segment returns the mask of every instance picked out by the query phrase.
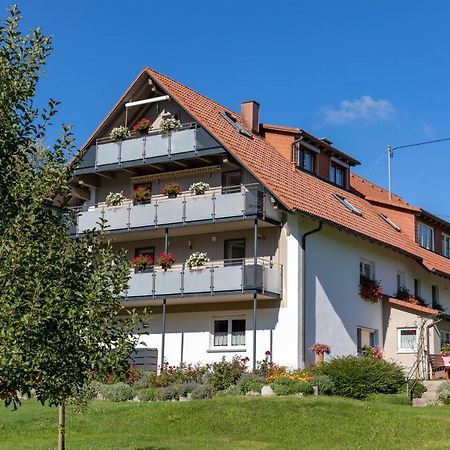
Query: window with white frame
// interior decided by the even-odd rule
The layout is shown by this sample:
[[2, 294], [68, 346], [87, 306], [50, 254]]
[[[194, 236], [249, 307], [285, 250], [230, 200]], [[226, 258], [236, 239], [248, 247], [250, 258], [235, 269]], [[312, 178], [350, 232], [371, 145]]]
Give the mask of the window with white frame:
[[405, 275], [405, 273], [401, 271], [397, 271], [397, 290], [404, 289], [406, 288]]
[[370, 279], [374, 279], [375, 277], [375, 266], [373, 262], [364, 259], [360, 259], [360, 276], [362, 276]]
[[431, 227], [422, 223], [419, 223], [418, 235], [419, 239], [419, 244], [420, 246], [433, 251], [434, 249], [434, 229]]
[[397, 328], [398, 334], [398, 340], [397, 353], [412, 353], [416, 351], [417, 345], [417, 329], [412, 327], [407, 328]]
[[442, 234], [442, 255], [448, 258], [450, 258], [450, 236], [445, 234]]
[[362, 327], [357, 327], [357, 354], [361, 354], [364, 347], [374, 346], [378, 344], [377, 339], [377, 331], [373, 329]]
[[217, 349], [231, 347], [229, 348], [244, 347], [245, 345], [246, 319], [242, 317], [217, 317], [212, 319], [212, 325], [211, 348]]

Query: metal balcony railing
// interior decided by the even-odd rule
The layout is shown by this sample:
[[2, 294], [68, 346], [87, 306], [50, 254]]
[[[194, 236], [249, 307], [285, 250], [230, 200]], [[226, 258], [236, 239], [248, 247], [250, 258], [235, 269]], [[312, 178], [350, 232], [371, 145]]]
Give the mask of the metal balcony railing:
[[144, 162], [146, 159], [161, 156], [166, 156], [170, 158], [174, 154], [197, 151], [197, 123], [188, 123], [182, 125], [178, 131], [174, 131], [166, 136], [162, 135], [160, 130], [150, 131], [147, 135], [142, 135], [135, 133], [129, 138], [122, 141], [113, 141], [109, 138], [101, 138], [96, 141], [95, 160], [95, 168], [108, 165], [140, 160]]
[[102, 219], [107, 221], [108, 231], [135, 231], [139, 229], [147, 229], [171, 226], [183, 226], [200, 223], [213, 223], [219, 220], [234, 219], [245, 219], [249, 217], [267, 217], [276, 221], [280, 221], [280, 213], [273, 206], [265, 194], [262, 186], [258, 184], [253, 184], [244, 186], [222, 187], [211, 189], [202, 195], [195, 195], [185, 192], [175, 198], [170, 199], [162, 195], [153, 196], [150, 203], [140, 204], [135, 204], [131, 201], [126, 201], [122, 205], [109, 207], [102, 203], [98, 205], [79, 207], [75, 233], [80, 234], [89, 229], [98, 228]]
[[214, 261], [208, 263], [200, 268], [190, 269], [184, 265], [176, 265], [166, 271], [156, 267], [144, 272], [131, 271], [128, 290], [123, 294], [128, 300], [149, 298], [211, 296], [230, 293], [241, 294], [250, 293], [256, 291], [261, 294], [280, 298], [282, 294], [282, 266], [278, 264], [263, 258], [247, 258], [241, 259]]

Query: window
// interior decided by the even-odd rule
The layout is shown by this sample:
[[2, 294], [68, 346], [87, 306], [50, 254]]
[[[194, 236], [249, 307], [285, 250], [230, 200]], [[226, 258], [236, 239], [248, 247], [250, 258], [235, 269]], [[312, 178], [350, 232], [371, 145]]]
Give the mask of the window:
[[432, 307], [439, 305], [439, 287], [436, 285], [432, 285]]
[[224, 253], [225, 265], [241, 265], [245, 256], [245, 239], [235, 239], [231, 240], [225, 240], [224, 245]]
[[339, 186], [344, 187], [346, 186], [346, 169], [342, 166], [334, 162], [330, 162], [329, 173], [329, 181]]
[[245, 347], [245, 340], [246, 322], [245, 318], [219, 318], [213, 319], [212, 348], [222, 347]]
[[420, 297], [421, 295], [421, 283], [419, 279], [414, 279], [414, 296], [416, 297]]
[[419, 245], [425, 248], [433, 251], [434, 249], [434, 230], [433, 228], [422, 223], [419, 223]]
[[441, 338], [441, 345], [450, 344], [450, 331], [442, 330], [440, 330]]
[[225, 172], [222, 173], [222, 194], [235, 193], [241, 191], [242, 179], [242, 172], [239, 170], [235, 171]]
[[353, 213], [357, 215], [362, 216], [362, 215], [361, 211], [357, 208], [349, 201], [344, 197], [340, 195], [336, 194], [333, 194], [337, 200], [338, 200], [348, 209]]
[[370, 279], [374, 279], [375, 277], [374, 263], [366, 260], [361, 259], [363, 260], [360, 260], [360, 275]]
[[404, 289], [406, 288], [405, 275], [405, 273], [401, 271], [398, 271], [397, 274], [397, 290]]
[[311, 150], [305, 149], [303, 145], [298, 145], [298, 154], [297, 156], [298, 166], [303, 169], [312, 173], [316, 172], [315, 171], [316, 161], [316, 157], [315, 153]]
[[251, 138], [253, 138], [253, 134], [249, 131], [229, 113], [226, 111], [221, 111], [221, 113], [220, 113], [224, 119], [234, 127], [240, 133], [245, 136]]
[[417, 345], [417, 328], [398, 328], [398, 346], [397, 353], [412, 353], [416, 351]]
[[397, 231], [400, 232], [401, 230], [401, 228], [397, 225], [390, 219], [386, 216], [384, 214], [380, 213], [380, 217], [384, 220], [393, 228]]
[[442, 234], [442, 255], [448, 258], [450, 258], [450, 236], [445, 234]]
[[362, 349], [367, 346], [373, 346], [377, 345], [377, 331], [375, 330], [363, 327], [357, 327], [357, 353], [360, 354], [362, 353]]

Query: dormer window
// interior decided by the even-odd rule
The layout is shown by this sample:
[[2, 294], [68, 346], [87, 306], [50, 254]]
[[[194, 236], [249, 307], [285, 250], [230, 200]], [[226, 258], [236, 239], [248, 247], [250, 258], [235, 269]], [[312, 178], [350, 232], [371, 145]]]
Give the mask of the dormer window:
[[315, 173], [316, 159], [316, 153], [309, 149], [308, 149], [301, 145], [298, 145], [298, 155], [297, 159], [298, 163], [298, 167], [309, 172]]
[[442, 234], [442, 255], [448, 258], [450, 258], [450, 235]]
[[329, 173], [329, 181], [341, 187], [346, 188], [346, 179], [347, 169], [344, 164], [340, 162], [333, 157], [330, 162]]
[[434, 229], [431, 227], [422, 223], [419, 223], [418, 230], [418, 236], [419, 244], [420, 246], [429, 250], [434, 251]]

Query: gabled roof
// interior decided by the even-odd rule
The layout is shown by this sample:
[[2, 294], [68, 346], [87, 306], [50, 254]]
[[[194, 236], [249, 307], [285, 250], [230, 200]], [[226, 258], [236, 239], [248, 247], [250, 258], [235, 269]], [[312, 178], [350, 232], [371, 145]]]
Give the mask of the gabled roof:
[[[240, 116], [233, 111], [164, 75], [150, 68], [144, 68], [139, 77], [146, 72], [155, 84], [181, 106], [248, 170], [289, 210], [299, 212], [322, 221], [343, 230], [405, 254], [423, 263], [426, 268], [441, 275], [450, 276], [450, 260], [434, 254], [429, 255], [414, 242], [395, 230], [381, 218], [377, 209], [360, 195], [342, 189], [296, 169], [268, 141], [257, 135], [246, 137], [224, 118], [223, 112], [227, 111], [234, 119], [242, 123]], [[355, 215], [336, 199], [335, 194], [343, 196], [362, 212], [362, 216]], [[80, 153], [84, 152], [87, 146], [85, 144]], [[92, 140], [92, 135], [87, 144]]]

